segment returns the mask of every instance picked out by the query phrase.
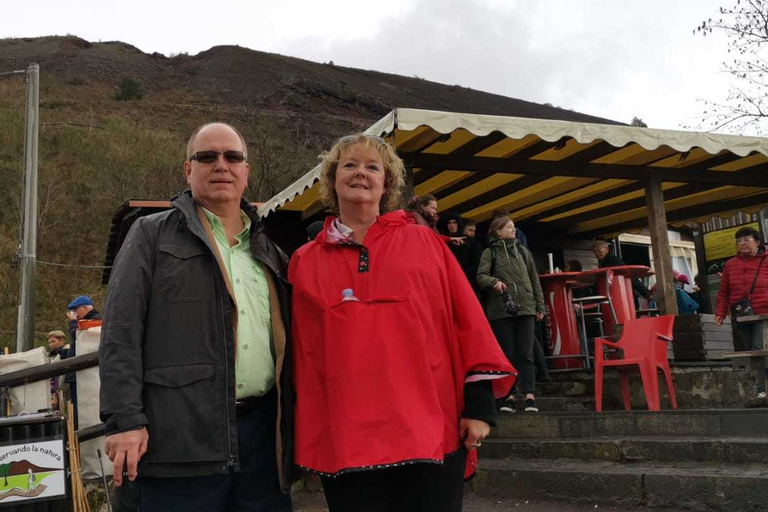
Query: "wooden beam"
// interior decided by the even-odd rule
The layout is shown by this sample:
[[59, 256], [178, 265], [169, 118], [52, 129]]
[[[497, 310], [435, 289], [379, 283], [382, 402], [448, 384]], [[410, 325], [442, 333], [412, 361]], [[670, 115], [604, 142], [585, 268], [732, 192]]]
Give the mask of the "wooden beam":
[[527, 174], [550, 177], [554, 176], [608, 178], [634, 180], [645, 180], [652, 177], [662, 181], [697, 183], [708, 183], [723, 186], [729, 185], [738, 186], [768, 187], [768, 164], [762, 164], [748, 168], [750, 172], [734, 172], [712, 171], [691, 166], [687, 168], [674, 168], [612, 164], [575, 163], [526, 160], [521, 161], [515, 158], [465, 157], [453, 157], [449, 155], [419, 154], [403, 154], [403, 159], [417, 167], [438, 170], [459, 170], [477, 172]]
[[419, 185], [436, 176], [444, 172], [444, 170], [428, 169], [422, 168], [418, 173], [412, 173], [413, 166], [405, 162], [406, 171], [406, 180], [407, 182], [408, 173], [410, 168], [411, 181], [410, 183], [412, 188]]
[[[601, 207], [598, 209], [590, 210], [554, 221], [552, 224], [563, 226], [568, 226], [600, 217], [605, 217], [640, 208], [647, 205], [647, 199], [645, 195], [614, 204]], [[684, 185], [664, 191], [666, 201], [668, 201], [713, 188], [708, 184], [692, 184], [690, 185]]]
[[[736, 198], [683, 208], [667, 212], [667, 222], [676, 222], [704, 216], [712, 216], [722, 212], [726, 212], [763, 205], [768, 206], [768, 191], [745, 197]], [[587, 237], [593, 237], [608, 233], [622, 232], [637, 229], [643, 228], [648, 226], [648, 219], [644, 218], [633, 219], [633, 220], [619, 223], [579, 233], [579, 235]]]
[[473, 173], [463, 178], [459, 181], [444, 189], [434, 193], [435, 197], [439, 200], [447, 197], [489, 177], [486, 173]]
[[473, 198], [453, 206], [450, 211], [456, 211], [462, 214], [487, 204], [523, 189], [534, 185], [549, 178], [549, 176], [543, 176], [527, 175], [501, 186], [479, 195]]
[[326, 209], [326, 206], [322, 199], [319, 198], [307, 207], [301, 212], [301, 220], [302, 222], [308, 219]]
[[497, 131], [484, 136], [477, 137], [473, 139], [449, 153], [452, 156], [473, 156], [507, 138], [505, 134]]
[[[534, 220], [538, 220], [560, 214], [609, 199], [644, 189], [644, 184], [640, 182], [635, 182], [630, 184], [582, 199], [564, 206], [538, 214]], [[700, 183], [679, 186], [664, 192], [666, 200], [676, 199], [712, 188], [712, 184]], [[646, 204], [644, 196], [600, 208], [599, 215], [604, 216], [641, 207]], [[742, 157], [731, 153], [727, 153], [692, 165], [683, 169], [704, 169], [725, 164]], [[594, 218], [596, 214], [595, 209], [556, 221], [559, 225], [569, 225]]]
[[[563, 213], [619, 196], [636, 191], [644, 187], [638, 182], [632, 182], [625, 185], [618, 186], [618, 187], [594, 194], [558, 207], [547, 210], [527, 218], [525, 222], [534, 222]], [[594, 184], [589, 184], [584, 186], [586, 187]]]
[[559, 161], [561, 163], [588, 163], [620, 150], [624, 147], [617, 147], [607, 142], [604, 141], [587, 148]]
[[678, 313], [675, 287], [672, 276], [672, 264], [667, 227], [667, 221], [664, 200], [664, 195], [661, 182], [658, 178], [651, 178], [646, 182], [645, 191], [645, 196], [647, 204], [649, 228], [652, 246], [656, 279], [656, 296], [658, 307], [663, 315], [677, 315]]

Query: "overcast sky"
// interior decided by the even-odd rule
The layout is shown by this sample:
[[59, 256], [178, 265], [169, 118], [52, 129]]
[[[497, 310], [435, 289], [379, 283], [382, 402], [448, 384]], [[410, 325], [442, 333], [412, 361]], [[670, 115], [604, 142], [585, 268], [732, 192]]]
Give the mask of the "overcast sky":
[[385, 2], [346, 0], [265, 1], [261, 0], [152, 0], [36, 0], [32, 15], [29, 2], [0, 0], [4, 21], [0, 29], [0, 38], [73, 34], [91, 41], [121, 40], [148, 52], [195, 54], [216, 45], [230, 44], [339, 65], [370, 69], [465, 86], [530, 101], [543, 102], [624, 122], [640, 116], [650, 127], [675, 129], [694, 124], [703, 107], [696, 98], [723, 99], [731, 79], [720, 71], [727, 41], [721, 36], [694, 36], [691, 31], [703, 20], [716, 15], [718, 6], [736, 0], [592, 0], [579, 2], [559, 0], [389, 0]]

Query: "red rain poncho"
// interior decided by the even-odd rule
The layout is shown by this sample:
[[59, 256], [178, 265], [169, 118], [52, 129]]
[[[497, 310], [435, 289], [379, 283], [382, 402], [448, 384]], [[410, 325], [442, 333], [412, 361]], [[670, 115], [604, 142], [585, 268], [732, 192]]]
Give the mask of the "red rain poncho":
[[[407, 223], [405, 213], [398, 211], [383, 215], [370, 227], [362, 246], [330, 238], [329, 231], [333, 218], [329, 218], [318, 237], [298, 250], [290, 262], [289, 279], [293, 286], [293, 320], [292, 324], [296, 393], [296, 464], [304, 469], [329, 476], [357, 469], [374, 469], [415, 462], [438, 462], [460, 447], [459, 424], [464, 406], [463, 391], [465, 382], [492, 378], [495, 396], [505, 397], [514, 382], [514, 370], [501, 351], [469, 282], [446, 245], [428, 228]], [[342, 290], [351, 289], [358, 301], [342, 301]], [[471, 451], [467, 474], [472, 474], [476, 452]]]

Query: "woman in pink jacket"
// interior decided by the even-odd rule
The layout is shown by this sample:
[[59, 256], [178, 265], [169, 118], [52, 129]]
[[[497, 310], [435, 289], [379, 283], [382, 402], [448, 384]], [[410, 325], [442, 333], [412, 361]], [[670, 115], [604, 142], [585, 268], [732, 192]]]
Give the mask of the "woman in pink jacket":
[[[765, 246], [761, 245], [759, 232], [753, 228], [745, 227], [738, 230], [735, 235], [737, 246], [737, 255], [726, 263], [723, 271], [717, 298], [715, 323], [721, 325], [729, 310], [735, 307], [743, 299], [748, 298], [755, 314], [768, 314], [768, 262], [764, 261], [767, 255]], [[764, 334], [761, 322], [737, 323], [738, 335], [743, 345], [736, 350], [764, 350]], [[764, 368], [758, 375], [758, 400], [764, 402], [766, 395], [766, 380], [768, 373]]]

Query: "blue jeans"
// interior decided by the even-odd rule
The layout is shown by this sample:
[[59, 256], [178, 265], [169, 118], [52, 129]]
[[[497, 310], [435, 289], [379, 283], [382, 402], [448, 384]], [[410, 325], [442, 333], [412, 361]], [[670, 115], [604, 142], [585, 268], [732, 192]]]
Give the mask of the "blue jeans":
[[237, 415], [240, 471], [235, 473], [190, 477], [156, 478], [142, 477], [138, 478], [140, 512], [187, 512], [191, 511], [224, 512], [246, 511], [261, 512], [290, 512], [292, 508], [290, 496], [281, 493], [278, 482], [275, 438], [276, 402], [273, 391], [268, 406]]
[[[752, 322], [748, 323], [738, 323], [738, 333], [745, 351], [752, 350], [764, 350], [763, 331], [763, 327], [762, 322]], [[768, 370], [762, 368], [758, 373], [758, 381], [757, 386], [758, 392], [766, 392], [766, 378], [768, 378]]]

